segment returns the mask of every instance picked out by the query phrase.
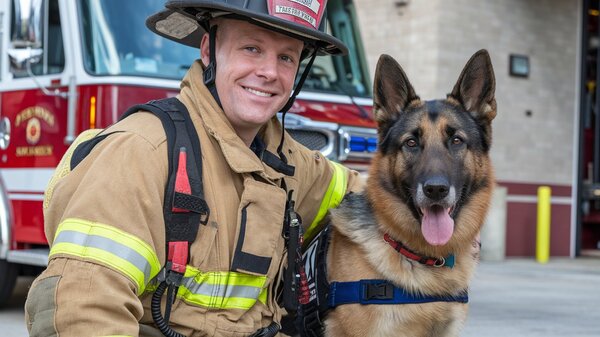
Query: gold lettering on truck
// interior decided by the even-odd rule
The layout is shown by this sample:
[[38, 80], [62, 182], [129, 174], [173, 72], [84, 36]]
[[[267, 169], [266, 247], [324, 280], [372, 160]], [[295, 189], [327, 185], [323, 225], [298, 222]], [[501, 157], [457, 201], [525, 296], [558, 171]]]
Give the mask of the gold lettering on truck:
[[36, 117], [42, 120], [51, 127], [53, 127], [55, 123], [55, 116], [48, 109], [37, 106], [29, 107], [17, 114], [15, 118], [15, 126], [17, 127], [24, 122], [33, 117]]
[[49, 145], [41, 145], [39, 146], [25, 146], [17, 147], [16, 150], [16, 156], [18, 157], [35, 156], [49, 156], [53, 154], [53, 146]]

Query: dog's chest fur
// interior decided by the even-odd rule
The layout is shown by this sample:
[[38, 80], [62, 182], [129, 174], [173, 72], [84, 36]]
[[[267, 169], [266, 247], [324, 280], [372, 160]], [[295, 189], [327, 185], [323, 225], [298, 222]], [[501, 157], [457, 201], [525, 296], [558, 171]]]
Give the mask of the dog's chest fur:
[[[455, 268], [426, 266], [405, 257], [392, 248], [383, 238], [382, 226], [377, 224], [364, 194], [355, 194], [345, 199], [339, 208], [333, 211], [332, 223], [333, 227], [331, 244], [328, 253], [328, 277], [330, 281], [357, 281], [363, 279], [386, 279], [409, 291], [430, 295], [456, 295], [465, 290], [476, 263], [476, 247], [456, 253]], [[328, 323], [328, 336], [409, 336], [413, 337], [426, 336], [457, 336], [467, 313], [467, 304], [434, 302], [425, 304], [374, 305], [363, 306], [354, 304], [338, 306], [331, 314]]]

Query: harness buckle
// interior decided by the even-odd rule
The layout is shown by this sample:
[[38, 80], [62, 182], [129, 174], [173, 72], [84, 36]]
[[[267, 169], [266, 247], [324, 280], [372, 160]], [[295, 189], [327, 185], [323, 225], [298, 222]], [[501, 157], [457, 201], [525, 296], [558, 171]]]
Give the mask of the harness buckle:
[[444, 257], [440, 257], [434, 261], [433, 266], [439, 268], [439, 267], [443, 267], [446, 263], [446, 261]]
[[386, 300], [393, 299], [394, 295], [393, 294], [394, 287], [391, 283], [385, 282], [380, 282], [376, 283], [362, 283], [363, 293], [363, 300], [369, 301], [370, 300]]
[[168, 257], [167, 261], [168, 271], [173, 271], [181, 274], [185, 273], [188, 256], [189, 245], [187, 241], [173, 241], [169, 242], [168, 253]]

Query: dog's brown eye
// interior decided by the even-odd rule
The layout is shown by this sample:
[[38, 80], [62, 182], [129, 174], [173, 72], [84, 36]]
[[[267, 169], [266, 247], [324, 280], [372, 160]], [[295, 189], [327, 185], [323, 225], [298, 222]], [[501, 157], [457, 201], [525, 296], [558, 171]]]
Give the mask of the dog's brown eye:
[[463, 140], [459, 137], [455, 136], [457, 137], [453, 137], [452, 142], [453, 145], [459, 145], [463, 143]]
[[417, 141], [415, 139], [411, 138], [405, 141], [405, 145], [412, 148], [413, 147], [417, 146]]

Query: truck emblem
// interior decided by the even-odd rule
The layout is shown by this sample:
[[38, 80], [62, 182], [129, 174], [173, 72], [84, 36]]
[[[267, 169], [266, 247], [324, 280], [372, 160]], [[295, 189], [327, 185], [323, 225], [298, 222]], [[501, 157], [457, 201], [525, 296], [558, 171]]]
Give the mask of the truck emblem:
[[35, 145], [39, 141], [41, 134], [41, 127], [39, 119], [35, 117], [33, 117], [27, 122], [26, 131], [26, 138], [27, 142], [31, 145]]

